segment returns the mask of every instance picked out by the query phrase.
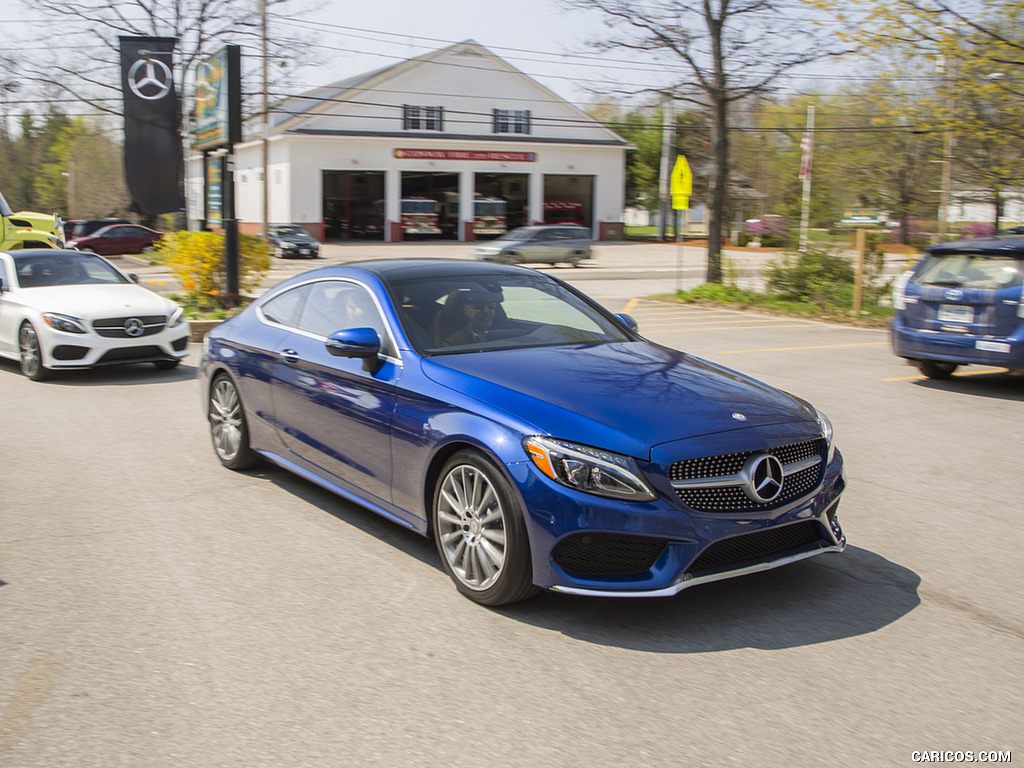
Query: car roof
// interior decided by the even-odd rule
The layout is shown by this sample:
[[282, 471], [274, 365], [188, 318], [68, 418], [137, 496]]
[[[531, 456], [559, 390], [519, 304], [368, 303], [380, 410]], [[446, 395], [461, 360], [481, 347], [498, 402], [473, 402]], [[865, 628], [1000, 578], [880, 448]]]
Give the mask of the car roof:
[[963, 240], [930, 246], [928, 250], [931, 254], [938, 256], [960, 253], [980, 253], [1003, 254], [1007, 253], [1024, 255], [1024, 235], [1010, 235], [988, 238]]

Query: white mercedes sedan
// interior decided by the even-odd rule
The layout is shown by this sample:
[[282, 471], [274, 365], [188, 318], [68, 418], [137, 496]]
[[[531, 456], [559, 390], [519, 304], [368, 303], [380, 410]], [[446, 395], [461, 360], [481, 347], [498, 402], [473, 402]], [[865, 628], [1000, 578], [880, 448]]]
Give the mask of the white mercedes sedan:
[[99, 255], [69, 250], [27, 249], [0, 253], [0, 356], [20, 362], [21, 371], [32, 380], [43, 380], [55, 370], [150, 362], [160, 369], [173, 369], [187, 353], [190, 330], [179, 305], [143, 287]]

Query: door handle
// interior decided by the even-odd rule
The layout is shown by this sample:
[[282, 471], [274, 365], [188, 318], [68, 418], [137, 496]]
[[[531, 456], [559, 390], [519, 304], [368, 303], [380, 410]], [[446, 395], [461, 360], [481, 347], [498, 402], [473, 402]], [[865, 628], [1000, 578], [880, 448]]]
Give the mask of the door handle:
[[281, 359], [285, 364], [292, 365], [296, 365], [300, 360], [298, 352], [293, 349], [285, 349], [280, 352], [279, 355]]

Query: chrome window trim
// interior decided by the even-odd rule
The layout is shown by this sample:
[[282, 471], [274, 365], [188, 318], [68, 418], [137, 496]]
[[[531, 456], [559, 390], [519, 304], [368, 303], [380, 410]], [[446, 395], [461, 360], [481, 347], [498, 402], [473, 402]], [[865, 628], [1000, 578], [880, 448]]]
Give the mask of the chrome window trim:
[[[404, 362], [401, 356], [401, 351], [391, 324], [383, 311], [382, 306], [377, 297], [366, 284], [354, 279], [345, 277], [320, 277], [298, 283], [289, 287], [288, 291], [298, 289], [304, 286], [325, 282], [346, 283], [357, 286], [365, 290], [371, 298], [383, 322], [387, 334], [390, 347], [396, 351], [396, 355], [386, 354], [380, 354], [381, 358], [392, 362], [400, 366], [404, 366]], [[313, 333], [294, 326], [284, 324], [268, 319], [263, 312], [262, 307], [263, 303], [282, 294], [286, 291], [262, 297], [254, 308], [259, 321], [266, 325], [301, 335], [311, 339], [326, 342], [328, 337]]]

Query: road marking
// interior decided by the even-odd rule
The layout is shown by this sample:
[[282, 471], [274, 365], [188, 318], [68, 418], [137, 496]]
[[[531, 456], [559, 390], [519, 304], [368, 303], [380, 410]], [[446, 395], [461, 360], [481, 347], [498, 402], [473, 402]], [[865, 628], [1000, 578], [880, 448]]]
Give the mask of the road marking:
[[[1007, 373], [1009, 369], [1001, 368], [985, 368], [981, 370], [959, 371], [951, 375], [958, 377], [980, 375], [998, 373]], [[907, 381], [928, 379], [928, 377], [921, 375], [913, 376], [890, 378], [882, 379], [886, 382]]]
[[718, 354], [739, 354], [759, 352], [774, 352], [804, 350], [827, 349], [850, 347], [875, 346], [886, 346], [890, 343], [885, 341], [883, 342], [870, 342], [828, 345], [800, 346], [776, 348], [764, 348], [741, 350], [731, 350], [719, 352]]

